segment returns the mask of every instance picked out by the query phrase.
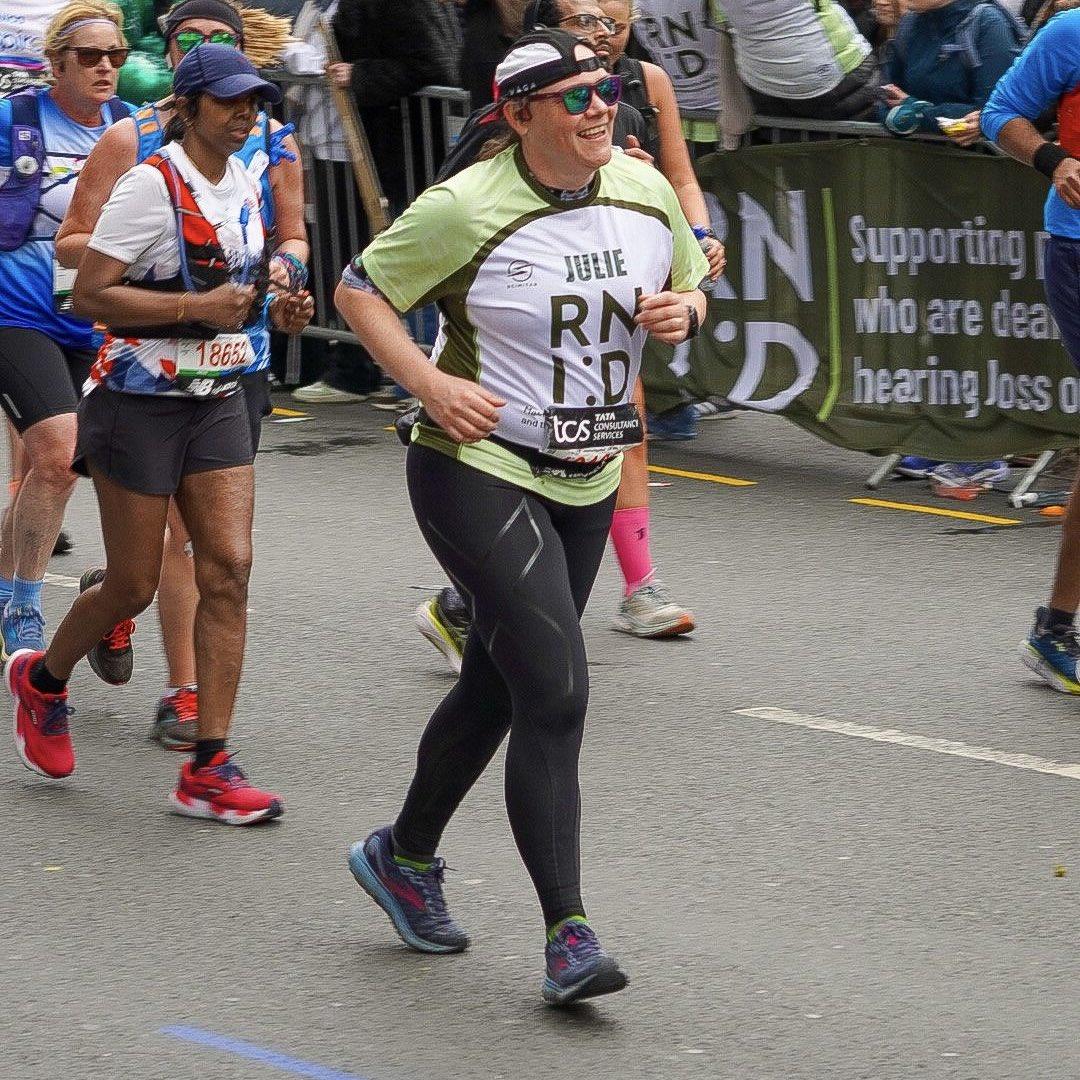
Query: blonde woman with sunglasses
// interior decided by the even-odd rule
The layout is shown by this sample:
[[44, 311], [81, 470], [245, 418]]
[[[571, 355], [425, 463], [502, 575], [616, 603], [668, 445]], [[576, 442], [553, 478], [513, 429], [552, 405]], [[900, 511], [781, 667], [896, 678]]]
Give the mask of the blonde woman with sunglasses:
[[39, 647], [43, 639], [42, 582], [76, 478], [69, 470], [75, 443], [77, 402], [101, 337], [89, 322], [70, 313], [70, 276], [54, 268], [54, 237], [75, 188], [79, 170], [100, 138], [130, 111], [116, 96], [118, 71], [129, 55], [119, 7], [96, 0], [77, 0], [60, 9], [45, 31], [45, 52], [53, 73], [50, 87], [28, 89], [0, 101], [0, 403], [18, 434], [28, 465], [5, 515], [0, 567], [2, 659], [21, 647]]

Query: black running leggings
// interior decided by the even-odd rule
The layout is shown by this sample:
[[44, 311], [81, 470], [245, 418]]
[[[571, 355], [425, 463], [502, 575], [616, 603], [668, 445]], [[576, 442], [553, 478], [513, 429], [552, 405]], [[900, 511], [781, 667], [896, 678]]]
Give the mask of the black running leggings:
[[580, 892], [578, 761], [588, 697], [588, 669], [579, 621], [600, 565], [613, 513], [615, 495], [589, 506], [570, 506], [543, 498], [428, 448], [414, 445], [408, 450], [407, 475], [413, 510], [427, 543], [474, 613], [458, 682], [432, 715], [419, 744], [416, 772], [394, 830], [395, 843], [404, 855], [426, 860], [433, 857], [449, 819], [509, 733], [505, 773], [505, 795], [508, 815], [518, 849], [534, 883], [548, 927], [571, 914], [585, 914]]

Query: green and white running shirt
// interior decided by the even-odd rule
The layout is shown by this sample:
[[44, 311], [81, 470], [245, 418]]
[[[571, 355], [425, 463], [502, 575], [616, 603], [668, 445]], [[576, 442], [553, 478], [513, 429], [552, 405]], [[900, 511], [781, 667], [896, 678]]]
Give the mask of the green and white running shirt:
[[[474, 165], [426, 191], [362, 253], [363, 268], [372, 282], [399, 312], [437, 301], [442, 318], [431, 358], [442, 371], [472, 380], [506, 400], [495, 435], [534, 450], [543, 448], [544, 410], [551, 405], [578, 407], [627, 403], [638, 375], [645, 332], [632, 323], [638, 296], [668, 289], [687, 291], [697, 288], [709, 268], [668, 181], [655, 168], [616, 152], [581, 200], [561, 201], [529, 175], [519, 147]], [[618, 485], [619, 459], [590, 479], [535, 477], [522, 459], [494, 443], [457, 444], [433, 426], [417, 425], [413, 439], [509, 481], [567, 503], [588, 504], [604, 498]]]

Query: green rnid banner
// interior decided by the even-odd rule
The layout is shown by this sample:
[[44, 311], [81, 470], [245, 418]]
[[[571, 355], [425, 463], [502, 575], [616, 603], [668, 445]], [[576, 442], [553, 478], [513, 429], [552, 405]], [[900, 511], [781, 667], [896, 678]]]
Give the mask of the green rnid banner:
[[908, 452], [944, 460], [982, 460], [1074, 444], [1080, 436], [1080, 380], [1061, 342], [1042, 289], [1042, 205], [1048, 185], [1040, 175], [1008, 159], [901, 140], [854, 140], [754, 148], [702, 158], [697, 171], [719, 236], [726, 240], [728, 267], [710, 298], [707, 322], [695, 342], [675, 349], [649, 344], [642, 369], [651, 410], [662, 413], [686, 398], [720, 394], [759, 410], [780, 413], [829, 442], [869, 453]]

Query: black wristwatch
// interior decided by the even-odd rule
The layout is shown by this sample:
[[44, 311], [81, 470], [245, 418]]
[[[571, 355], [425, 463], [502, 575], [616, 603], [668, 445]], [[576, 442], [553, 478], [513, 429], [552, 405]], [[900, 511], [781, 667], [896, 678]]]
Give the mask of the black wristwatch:
[[686, 305], [689, 321], [689, 327], [686, 335], [683, 340], [685, 342], [693, 339], [698, 335], [700, 328], [698, 315], [695, 307], [691, 305]]

